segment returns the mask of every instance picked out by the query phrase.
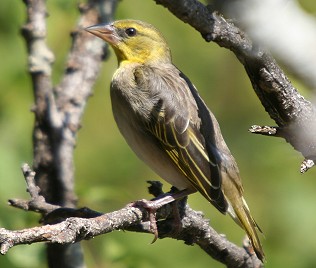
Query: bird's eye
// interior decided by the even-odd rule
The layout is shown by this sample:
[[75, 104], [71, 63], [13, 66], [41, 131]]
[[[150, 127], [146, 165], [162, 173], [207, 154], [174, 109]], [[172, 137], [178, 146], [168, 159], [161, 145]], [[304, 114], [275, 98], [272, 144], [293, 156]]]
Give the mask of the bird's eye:
[[137, 32], [135, 28], [127, 28], [125, 31], [126, 34], [130, 37], [131, 37], [135, 36]]

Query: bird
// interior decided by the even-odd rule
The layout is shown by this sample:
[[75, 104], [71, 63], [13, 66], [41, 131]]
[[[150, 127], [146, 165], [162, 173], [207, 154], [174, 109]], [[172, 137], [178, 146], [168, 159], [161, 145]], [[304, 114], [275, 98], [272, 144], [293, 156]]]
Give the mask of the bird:
[[264, 262], [264, 252], [257, 231], [262, 232], [251, 214], [248, 206], [243, 196], [243, 188], [238, 166], [227, 145], [221, 133], [220, 127], [214, 115], [209, 109], [188, 77], [173, 64], [170, 49], [162, 33], [149, 23], [137, 20], [126, 19], [88, 27], [84, 29], [107, 42], [114, 49], [118, 62], [118, 67], [113, 76], [110, 87], [110, 93], [113, 115], [120, 132], [136, 155], [156, 173], [163, 179], [178, 189], [176, 193], [158, 198], [155, 202], [156, 208], [198, 191], [203, 196], [223, 214], [229, 214], [245, 231], [258, 258]]

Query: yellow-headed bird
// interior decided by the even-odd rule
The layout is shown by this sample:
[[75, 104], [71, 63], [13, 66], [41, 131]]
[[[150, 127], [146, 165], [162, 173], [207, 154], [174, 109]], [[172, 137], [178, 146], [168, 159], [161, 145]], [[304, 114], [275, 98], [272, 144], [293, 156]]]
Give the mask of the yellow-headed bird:
[[186, 76], [172, 63], [170, 50], [162, 34], [150, 24], [135, 20], [120, 20], [106, 25], [98, 25], [87, 28], [87, 31], [101, 38], [110, 44], [114, 50], [118, 60], [119, 66], [113, 76], [111, 84], [111, 97], [113, 114], [120, 131], [129, 145], [139, 158], [143, 161], [165, 180], [181, 191], [177, 194], [162, 198], [159, 204], [163, 205], [180, 197], [198, 191], [222, 213], [228, 212], [232, 217], [246, 232], [260, 261], [264, 259], [264, 253], [256, 231], [257, 226], [243, 197], [243, 188], [237, 165], [222, 136], [217, 120], [207, 107], [194, 86]]

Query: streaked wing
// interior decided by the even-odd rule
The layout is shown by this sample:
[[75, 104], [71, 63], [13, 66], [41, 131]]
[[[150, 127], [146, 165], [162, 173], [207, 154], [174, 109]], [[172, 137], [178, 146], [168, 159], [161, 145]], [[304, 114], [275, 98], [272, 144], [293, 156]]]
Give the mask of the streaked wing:
[[[164, 76], [158, 76], [154, 79], [149, 79], [156, 82], [145, 85], [153, 88], [150, 92], [154, 92], [155, 105], [147, 125], [147, 129], [158, 139], [161, 147], [166, 153], [177, 167], [186, 177], [196, 189], [220, 211], [224, 214], [227, 210], [227, 205], [221, 187], [221, 177], [220, 168], [218, 164], [219, 158], [212, 135], [215, 133], [212, 130], [213, 125], [211, 116], [207, 118], [207, 125], [201, 124], [205, 120], [197, 111], [206, 113], [198, 107], [199, 103], [193, 97], [187, 80], [179, 75], [183, 75], [173, 66], [167, 72], [163, 72]], [[202, 102], [208, 114], [209, 112], [203, 101]], [[155, 73], [160, 73], [155, 69]]]

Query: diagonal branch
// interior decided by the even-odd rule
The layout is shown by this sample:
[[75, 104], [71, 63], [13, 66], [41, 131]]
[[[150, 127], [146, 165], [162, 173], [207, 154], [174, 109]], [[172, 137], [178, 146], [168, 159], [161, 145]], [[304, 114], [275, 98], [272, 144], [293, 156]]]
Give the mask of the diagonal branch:
[[[304, 98], [290, 82], [284, 73], [270, 54], [259, 46], [253, 43], [244, 32], [232, 23], [228, 22], [223, 16], [196, 0], [154, 0], [169, 9], [173, 14], [183, 21], [189, 24], [202, 34], [206, 41], [212, 41], [223, 47], [232, 51], [244, 66], [254, 89], [263, 106], [270, 116], [279, 126], [277, 136], [282, 137], [298, 151], [301, 152], [305, 159], [301, 167], [301, 173], [308, 169], [304, 163], [309, 162], [316, 162], [316, 126], [316, 108], [312, 103]], [[252, 132], [257, 133], [253, 127]]]

